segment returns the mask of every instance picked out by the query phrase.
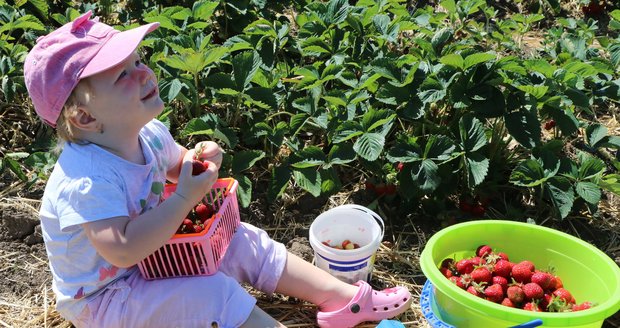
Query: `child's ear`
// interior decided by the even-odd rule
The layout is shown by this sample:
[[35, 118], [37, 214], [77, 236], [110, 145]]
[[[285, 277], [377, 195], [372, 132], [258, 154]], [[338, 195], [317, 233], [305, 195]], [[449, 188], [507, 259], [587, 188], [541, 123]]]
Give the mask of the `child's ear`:
[[89, 131], [98, 132], [100, 129], [99, 124], [95, 118], [83, 107], [78, 107], [78, 108], [74, 115], [69, 118], [70, 123], [75, 127], [81, 130], [85, 131]]

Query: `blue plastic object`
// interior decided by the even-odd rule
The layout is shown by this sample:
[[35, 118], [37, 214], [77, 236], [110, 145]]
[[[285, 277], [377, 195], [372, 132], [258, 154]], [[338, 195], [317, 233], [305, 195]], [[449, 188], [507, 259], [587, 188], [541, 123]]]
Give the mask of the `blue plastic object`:
[[436, 307], [433, 290], [433, 286], [429, 279], [427, 280], [423, 287], [420, 299], [421, 308], [424, 316], [432, 328], [455, 328], [455, 327], [444, 322], [434, 313], [433, 307]]
[[377, 328], [405, 328], [405, 327], [400, 321], [394, 320], [390, 320], [384, 319], [386, 320], [382, 320], [376, 327]]
[[[436, 309], [437, 305], [435, 302], [433, 290], [433, 286], [429, 279], [427, 280], [423, 287], [420, 299], [421, 308], [424, 316], [432, 328], [455, 328], [455, 327], [442, 321], [440, 317], [436, 314], [434, 308]], [[514, 326], [508, 328], [531, 328], [541, 326], [543, 323], [541, 319], [537, 319], [526, 323]]]
[[541, 319], [537, 319], [520, 325], [509, 327], [510, 328], [529, 328], [541, 326], [543, 323]]

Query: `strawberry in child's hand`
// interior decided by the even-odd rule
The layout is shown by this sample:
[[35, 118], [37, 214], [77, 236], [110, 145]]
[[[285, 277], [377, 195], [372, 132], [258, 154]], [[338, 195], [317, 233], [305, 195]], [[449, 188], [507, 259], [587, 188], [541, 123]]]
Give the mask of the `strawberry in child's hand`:
[[205, 171], [208, 167], [208, 163], [197, 160], [193, 160], [192, 163], [192, 175], [198, 175]]

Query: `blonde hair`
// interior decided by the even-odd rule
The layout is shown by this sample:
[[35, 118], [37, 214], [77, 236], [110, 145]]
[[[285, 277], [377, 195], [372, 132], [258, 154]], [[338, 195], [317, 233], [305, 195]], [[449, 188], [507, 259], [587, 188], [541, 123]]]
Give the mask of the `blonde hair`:
[[56, 123], [56, 132], [58, 140], [54, 152], [60, 152], [66, 142], [79, 143], [85, 143], [85, 141], [78, 139], [70, 119], [77, 115], [79, 107], [87, 104], [91, 96], [90, 84], [88, 83], [88, 79], [84, 79], [79, 81], [75, 88], [74, 88], [62, 109], [59, 117]]

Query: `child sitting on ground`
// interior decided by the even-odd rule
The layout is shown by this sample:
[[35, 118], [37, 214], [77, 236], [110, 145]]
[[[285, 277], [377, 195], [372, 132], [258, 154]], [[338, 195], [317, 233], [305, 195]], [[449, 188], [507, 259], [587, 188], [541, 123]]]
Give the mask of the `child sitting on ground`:
[[[278, 327], [283, 326], [255, 305], [256, 301], [239, 283], [245, 282], [266, 293], [276, 292], [311, 302], [318, 306], [317, 322], [322, 327], [351, 327], [363, 321], [377, 321], [400, 314], [409, 308], [412, 297], [406, 288], [398, 287], [374, 292], [367, 282], [345, 283], [287, 251], [284, 245], [269, 238], [263, 230], [246, 223], [239, 226], [217, 273], [210, 276], [197, 276], [147, 281], [140, 274], [136, 264], [159, 248], [173, 235], [188, 213], [208, 192], [217, 179], [223, 153], [215, 142], [202, 142], [189, 150], [177, 144], [165, 126], [155, 119], [164, 108], [154, 72], [142, 63], [136, 50], [144, 36], [157, 28], [157, 22], [120, 32], [90, 17], [88, 13], [40, 38], [26, 58], [24, 66], [25, 82], [36, 111], [43, 121], [56, 128], [59, 139], [64, 145], [61, 154], [47, 183], [40, 211], [41, 224], [57, 299], [57, 310], [77, 327]], [[206, 172], [192, 176], [192, 159], [197, 155], [209, 165]], [[176, 191], [163, 202], [161, 192], [166, 181], [177, 183]]]

